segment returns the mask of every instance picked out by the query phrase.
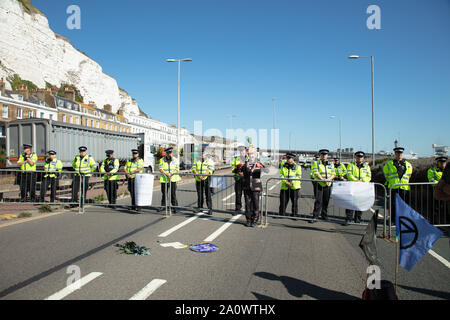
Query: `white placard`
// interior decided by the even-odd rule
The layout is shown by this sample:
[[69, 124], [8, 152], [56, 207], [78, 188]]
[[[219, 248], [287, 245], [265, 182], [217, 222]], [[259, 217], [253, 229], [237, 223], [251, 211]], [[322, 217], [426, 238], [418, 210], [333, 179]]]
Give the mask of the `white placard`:
[[364, 211], [368, 210], [373, 206], [375, 199], [375, 189], [373, 183], [355, 182], [343, 181], [345, 182], [334, 182], [331, 195], [335, 206], [347, 209], [360, 211]]
[[154, 180], [154, 175], [150, 174], [136, 174], [135, 181], [134, 180], [135, 186], [136, 206], [150, 206], [152, 203], [153, 190]]
[[222, 189], [226, 189], [226, 177], [212, 176], [211, 179], [210, 187], [213, 188]]

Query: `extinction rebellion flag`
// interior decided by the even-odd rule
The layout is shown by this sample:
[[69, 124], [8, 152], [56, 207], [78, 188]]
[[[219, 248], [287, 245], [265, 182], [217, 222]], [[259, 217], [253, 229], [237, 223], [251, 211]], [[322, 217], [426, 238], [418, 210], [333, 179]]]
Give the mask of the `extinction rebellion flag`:
[[437, 240], [444, 234], [439, 229], [432, 225], [421, 215], [406, 204], [400, 196], [396, 193], [396, 234], [399, 239], [400, 250], [399, 257], [399, 264], [404, 268], [409, 271], [413, 268], [432, 247]]

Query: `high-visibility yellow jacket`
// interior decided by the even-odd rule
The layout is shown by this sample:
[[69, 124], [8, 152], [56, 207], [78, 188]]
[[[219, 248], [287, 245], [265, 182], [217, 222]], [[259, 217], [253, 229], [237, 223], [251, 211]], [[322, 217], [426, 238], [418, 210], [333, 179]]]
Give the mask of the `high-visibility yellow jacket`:
[[310, 175], [311, 179], [314, 179], [314, 167], [318, 166], [317, 165], [317, 161], [315, 160], [314, 159], [311, 163], [310, 171]]
[[76, 173], [76, 175], [81, 174], [85, 176], [89, 176], [93, 175], [91, 173], [95, 171], [97, 167], [97, 164], [91, 155], [86, 155], [81, 159], [81, 155], [76, 155], [72, 163], [72, 165]]
[[[412, 165], [407, 161], [405, 161], [406, 169], [405, 173], [404, 174], [401, 179], [399, 178], [397, 170], [393, 163], [393, 160], [389, 160], [385, 165], [384, 164], [383, 171], [386, 181], [388, 189], [389, 188], [396, 184], [404, 183], [408, 183], [412, 173]], [[397, 186], [393, 187], [393, 189], [397, 189], [399, 188], [405, 190], [410, 190], [410, 186], [408, 185], [400, 185], [402, 186]]]
[[345, 178], [346, 174], [347, 174], [347, 170], [344, 164], [341, 163], [337, 166], [335, 166], [336, 177], [341, 179]]
[[331, 176], [335, 174], [335, 169], [333, 163], [329, 161], [327, 165], [324, 165], [322, 161], [319, 160], [314, 167], [313, 172], [314, 176], [314, 180], [319, 180], [318, 184], [319, 183], [322, 187], [326, 187], [326, 182], [324, 182], [320, 181], [316, 174], [319, 173], [324, 179], [328, 180]]
[[352, 162], [348, 164], [346, 172], [347, 177], [348, 181], [357, 181], [370, 182], [371, 180], [371, 170], [369, 165], [365, 162], [360, 167], [355, 163], [357, 162]]
[[[196, 171], [196, 173], [201, 174], [206, 174], [210, 175], [213, 174], [214, 170], [214, 163], [212, 160], [206, 159], [204, 161], [198, 160], [192, 168], [192, 172]], [[195, 175], [195, 179], [200, 182], [201, 181], [200, 177], [196, 176]]]
[[443, 173], [440, 169], [438, 172], [438, 168], [436, 166], [431, 168], [427, 170], [427, 177], [429, 182], [433, 182], [437, 184], [440, 180], [442, 177]]
[[[31, 165], [27, 162], [26, 163], [21, 165], [20, 168], [23, 171], [36, 171], [36, 167], [38, 159], [37, 155], [33, 152], [31, 154], [30, 152], [30, 157], [33, 161], [34, 163], [35, 164]], [[25, 158], [23, 154], [22, 153], [19, 157], [18, 162], [22, 162], [25, 161]]]
[[116, 174], [119, 170], [120, 164], [118, 159], [111, 159], [107, 158], [102, 161], [100, 168], [100, 172], [103, 173], [110, 174], [110, 176], [103, 175], [103, 179], [106, 180], [112, 181], [119, 180], [119, 176]]
[[246, 160], [247, 162], [249, 158], [247, 154], [242, 162], [239, 155], [238, 156], [234, 156], [232, 160], [232, 172], [235, 173], [235, 180], [237, 180], [237, 181], [241, 179], [241, 176], [237, 173], [235, 171], [235, 167], [240, 164], [244, 164]]
[[[280, 178], [282, 179], [281, 190], [294, 189], [292, 190], [300, 189], [301, 187], [301, 181], [297, 180], [288, 181], [290, 180], [288, 179], [301, 179], [302, 175], [302, 173], [301, 166], [297, 164], [293, 163], [293, 168], [291, 168], [289, 164], [285, 163], [280, 169]], [[291, 182], [292, 184], [289, 188], [286, 184], [286, 182]]]
[[44, 165], [44, 171], [46, 172], [44, 176], [44, 178], [50, 177], [48, 178], [53, 178], [57, 177], [57, 173], [58, 175], [62, 170], [63, 166], [61, 161], [55, 158], [53, 161], [47, 162]]
[[[177, 182], [181, 180], [181, 177], [176, 173], [179, 173], [179, 164], [177, 159], [173, 157], [172, 158], [170, 162], [167, 161], [166, 157], [164, 157], [160, 159], [159, 164], [159, 171], [163, 170], [168, 173], [171, 174], [170, 182]], [[163, 174], [162, 174], [160, 178], [160, 182], [163, 183], [168, 183], [170, 179]]]
[[144, 165], [144, 160], [140, 158], [131, 158], [126, 162], [124, 170], [128, 173], [130, 173], [130, 177], [133, 179], [134, 177], [135, 179], [136, 173], [140, 173], [143, 171]]

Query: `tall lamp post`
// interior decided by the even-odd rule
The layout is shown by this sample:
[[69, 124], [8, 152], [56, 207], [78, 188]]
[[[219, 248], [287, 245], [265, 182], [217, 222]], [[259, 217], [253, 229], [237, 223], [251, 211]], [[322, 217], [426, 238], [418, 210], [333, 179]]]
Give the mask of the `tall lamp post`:
[[236, 115], [232, 114], [231, 115], [227, 115], [228, 118], [230, 118], [230, 129], [232, 130], [233, 129], [232, 120], [232, 119], [238, 117]]
[[177, 149], [178, 161], [180, 161], [180, 134], [180, 76], [181, 66], [181, 62], [190, 62], [193, 60], [189, 58], [184, 58], [186, 59], [168, 59], [165, 61], [170, 62], [178, 62], [178, 107], [177, 126]]
[[[341, 117], [338, 118], [339, 122], [339, 158], [341, 158], [342, 147], [341, 132]], [[329, 117], [331, 118], [329, 119], [334, 119], [337, 117], [333, 115]]]
[[347, 58], [351, 59], [366, 58], [370, 58], [371, 64], [371, 74], [372, 94], [372, 161], [373, 167], [375, 164], [375, 159], [374, 140], [374, 57], [372, 56], [364, 56], [352, 55]]
[[[274, 118], [276, 117], [276, 113], [275, 104], [276, 98], [274, 97], [272, 98], [273, 104], [273, 133], [272, 138], [275, 139], [276, 119]], [[273, 155], [273, 159], [275, 159], [275, 153], [274, 146], [275, 148], [275, 143], [276, 142], [272, 141], [272, 147], [271, 147]]]

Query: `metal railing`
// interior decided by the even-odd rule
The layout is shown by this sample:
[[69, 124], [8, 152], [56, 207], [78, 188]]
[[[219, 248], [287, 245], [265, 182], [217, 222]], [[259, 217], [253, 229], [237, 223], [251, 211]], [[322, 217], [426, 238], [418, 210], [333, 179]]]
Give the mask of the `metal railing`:
[[[450, 201], [436, 200], [434, 198], [434, 192], [436, 183], [428, 182], [420, 182], [418, 183], [409, 183], [395, 184], [390, 187], [387, 200], [389, 203], [389, 238], [392, 238], [392, 229], [395, 228], [395, 221], [394, 221], [396, 214], [395, 201], [395, 197], [393, 194], [399, 193], [400, 197], [413, 209], [423, 216], [430, 223], [437, 227], [450, 227]], [[405, 190], [398, 188], [402, 186], [409, 186], [410, 190]]]

